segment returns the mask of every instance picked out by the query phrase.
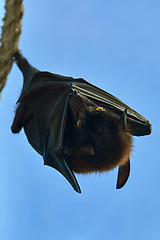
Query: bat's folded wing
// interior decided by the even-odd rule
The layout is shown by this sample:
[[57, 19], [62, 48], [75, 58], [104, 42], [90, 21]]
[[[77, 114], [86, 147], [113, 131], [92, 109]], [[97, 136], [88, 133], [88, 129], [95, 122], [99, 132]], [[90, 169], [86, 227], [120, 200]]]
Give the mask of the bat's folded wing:
[[81, 78], [73, 79], [75, 78], [63, 76], [46, 72], [38, 72], [34, 75], [34, 79], [32, 81], [33, 84], [46, 84], [46, 79], [49, 85], [54, 83], [55, 86], [60, 84], [64, 85], [68, 85], [71, 84], [72, 88], [89, 98], [100, 106], [109, 109], [114, 112], [118, 115], [121, 116], [125, 109], [127, 108], [127, 117], [128, 127], [132, 135], [138, 136], [149, 135], [151, 132], [151, 125], [149, 121], [137, 112], [117, 98], [109, 93], [91, 84], [85, 80]]
[[46, 144], [44, 160], [44, 164], [48, 165], [58, 170], [70, 183], [75, 190], [80, 193], [81, 191], [77, 181], [73, 172], [70, 168], [64, 156], [63, 151], [63, 143], [65, 127], [67, 114], [68, 102], [70, 88], [67, 88], [66, 90], [59, 100], [57, 104], [54, 108], [51, 114], [49, 126], [47, 139]]
[[[70, 168], [63, 154], [63, 139], [66, 121], [66, 117], [68, 104], [68, 99], [70, 94], [71, 88], [71, 84], [59, 82], [59, 84], [55, 84], [54, 82], [42, 82], [34, 85], [29, 89], [19, 98], [18, 102], [23, 103], [29, 106], [32, 110], [36, 119], [39, 138], [39, 142], [40, 148], [38, 151], [44, 158], [44, 164], [52, 167], [59, 171], [70, 183], [77, 192], [81, 192], [80, 188], [74, 174]], [[35, 148], [38, 144], [32, 138], [31, 145]], [[28, 140], [29, 140], [32, 132], [26, 132]], [[37, 141], [37, 138], [34, 139]]]
[[114, 96], [107, 92], [91, 84], [86, 81], [86, 82], [82, 79], [85, 82], [80, 81], [81, 79], [74, 84], [75, 91], [76, 90], [80, 92], [85, 96], [88, 97], [93, 101], [97, 103], [98, 105], [103, 107], [109, 109], [114, 112], [118, 115], [121, 116], [125, 109], [127, 108], [127, 117], [128, 127], [132, 135], [138, 136], [149, 135], [151, 132], [151, 125], [149, 121], [141, 115]]
[[116, 188], [119, 189], [123, 187], [127, 181], [129, 177], [130, 171], [130, 158], [124, 165], [120, 166], [119, 167], [118, 173], [117, 186]]

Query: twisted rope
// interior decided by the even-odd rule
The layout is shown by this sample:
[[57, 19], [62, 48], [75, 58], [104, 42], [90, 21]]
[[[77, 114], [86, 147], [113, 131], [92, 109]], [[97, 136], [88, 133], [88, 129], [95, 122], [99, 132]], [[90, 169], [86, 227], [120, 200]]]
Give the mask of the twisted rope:
[[22, 0], [6, 0], [5, 8], [6, 10], [5, 17], [3, 18], [4, 24], [2, 28], [2, 35], [0, 40], [1, 44], [0, 49], [0, 92], [1, 92], [6, 83], [7, 77], [11, 69], [13, 62], [13, 57], [14, 55], [17, 51], [18, 47], [19, 38], [21, 31], [21, 21], [23, 14], [23, 9]]

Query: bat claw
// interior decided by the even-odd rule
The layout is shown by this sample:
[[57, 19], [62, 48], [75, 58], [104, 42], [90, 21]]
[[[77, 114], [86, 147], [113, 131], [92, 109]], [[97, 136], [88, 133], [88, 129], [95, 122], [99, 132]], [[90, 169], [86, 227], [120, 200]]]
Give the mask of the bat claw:
[[119, 121], [119, 126], [123, 127], [121, 128], [125, 130], [126, 130], [127, 124], [127, 107], [122, 114]]

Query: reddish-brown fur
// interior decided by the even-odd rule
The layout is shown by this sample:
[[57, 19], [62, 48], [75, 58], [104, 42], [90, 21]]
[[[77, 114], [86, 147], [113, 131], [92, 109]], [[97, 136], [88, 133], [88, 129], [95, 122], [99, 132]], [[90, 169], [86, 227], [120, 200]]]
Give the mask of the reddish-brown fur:
[[116, 167], [117, 166], [123, 165], [129, 159], [131, 151], [132, 141], [130, 134], [126, 133], [127, 134], [119, 134], [121, 135], [119, 140], [117, 142], [115, 145], [116, 146], [115, 151], [111, 151], [106, 149], [103, 151], [102, 150], [102, 154], [104, 154], [104, 158], [100, 158], [96, 157], [96, 155], [92, 157], [78, 156], [73, 156], [72, 161], [72, 170], [77, 173], [84, 173], [99, 172], [108, 171]]
[[76, 154], [76, 151], [74, 152], [70, 161], [71, 167], [74, 172], [78, 173], [82, 173], [99, 172], [108, 171], [127, 162], [129, 158], [131, 153], [132, 143], [132, 139], [130, 133], [125, 129], [123, 127], [121, 123], [120, 118], [110, 112], [92, 110], [94, 111], [89, 111], [86, 115], [85, 124], [78, 128], [78, 137], [80, 146], [87, 145], [92, 147], [94, 151], [94, 155], [88, 156], [83, 155], [85, 154]]

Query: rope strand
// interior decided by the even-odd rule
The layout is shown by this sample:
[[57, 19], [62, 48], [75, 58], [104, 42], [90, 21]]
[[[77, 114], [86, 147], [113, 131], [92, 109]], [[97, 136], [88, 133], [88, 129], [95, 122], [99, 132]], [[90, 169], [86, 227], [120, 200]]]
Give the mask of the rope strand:
[[23, 14], [23, 9], [22, 0], [6, 0], [5, 8], [6, 10], [5, 16], [3, 19], [4, 23], [2, 27], [2, 35], [0, 40], [1, 44], [0, 49], [0, 92], [1, 92], [6, 83], [7, 77], [11, 69], [13, 62], [13, 57], [14, 55], [17, 51], [18, 47], [19, 37], [21, 33], [21, 21]]

